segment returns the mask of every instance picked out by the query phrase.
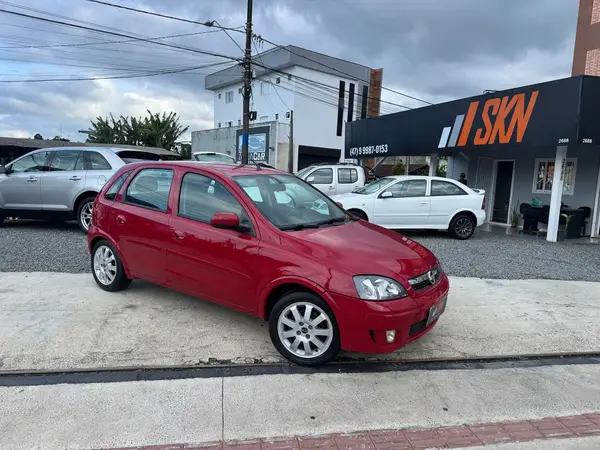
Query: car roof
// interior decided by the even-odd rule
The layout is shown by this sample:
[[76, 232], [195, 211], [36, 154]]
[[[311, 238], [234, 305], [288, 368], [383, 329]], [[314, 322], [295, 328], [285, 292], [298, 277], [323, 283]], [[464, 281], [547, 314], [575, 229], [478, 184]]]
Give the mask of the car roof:
[[443, 181], [458, 182], [455, 180], [450, 178], [434, 176], [416, 175], [394, 175], [390, 176], [386, 176], [381, 178], [392, 179], [404, 179], [408, 180], [413, 179], [426, 179]]
[[206, 172], [211, 172], [223, 175], [230, 178], [243, 175], [263, 175], [276, 174], [280, 175], [284, 174], [294, 176], [287, 172], [265, 167], [260, 167], [253, 165], [237, 165], [216, 163], [208, 164], [198, 161], [186, 160], [184, 161], [148, 161], [132, 163], [126, 167], [150, 165], [154, 167], [183, 167], [193, 169], [201, 169]]

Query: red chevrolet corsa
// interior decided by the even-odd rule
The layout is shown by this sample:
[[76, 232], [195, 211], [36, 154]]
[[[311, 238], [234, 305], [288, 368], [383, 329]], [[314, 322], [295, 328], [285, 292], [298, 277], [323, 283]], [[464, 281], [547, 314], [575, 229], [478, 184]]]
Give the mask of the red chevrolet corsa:
[[382, 353], [398, 349], [428, 332], [435, 324], [445, 308], [449, 284], [435, 256], [421, 245], [399, 234], [357, 219], [315, 188], [295, 176], [268, 168], [188, 162], [148, 162], [127, 165], [114, 175], [96, 199], [89, 234], [92, 273], [99, 287], [110, 292], [126, 288], [133, 279], [144, 279], [269, 320], [270, 339], [280, 353], [293, 362], [306, 365], [322, 364], [334, 358], [341, 349], [355, 352]]

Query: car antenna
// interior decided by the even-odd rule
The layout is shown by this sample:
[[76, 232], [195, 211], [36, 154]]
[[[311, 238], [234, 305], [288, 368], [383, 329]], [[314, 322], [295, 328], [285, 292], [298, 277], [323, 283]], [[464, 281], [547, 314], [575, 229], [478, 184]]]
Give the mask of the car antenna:
[[[256, 163], [253, 159], [249, 159], [249, 163], [250, 161], [256, 168], [256, 170], [262, 170], [262, 169], [259, 163]], [[247, 166], [241, 163], [234, 168], [231, 170], [235, 170], [242, 167], [243, 167]]]

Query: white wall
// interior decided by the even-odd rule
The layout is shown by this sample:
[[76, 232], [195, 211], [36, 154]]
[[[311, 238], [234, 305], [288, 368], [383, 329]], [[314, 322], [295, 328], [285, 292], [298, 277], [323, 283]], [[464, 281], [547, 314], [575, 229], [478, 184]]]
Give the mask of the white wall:
[[[337, 94], [340, 80], [344, 80], [348, 91], [350, 82], [355, 83], [356, 94], [360, 94], [357, 80], [349, 80], [302, 67], [295, 66], [285, 70], [285, 72], [329, 86], [330, 88], [319, 85], [307, 85], [304, 80], [295, 81], [282, 74], [271, 73], [269, 77], [264, 75], [254, 80], [251, 109], [257, 112], [257, 119], [253, 124], [257, 124], [263, 121], [277, 121], [289, 124], [286, 114], [290, 110], [294, 110], [294, 136], [295, 146], [301, 145], [339, 149], [343, 151], [345, 126], [340, 137], [336, 136], [337, 126]], [[243, 95], [238, 91], [244, 84], [240, 82], [214, 92], [214, 127], [227, 127], [230, 121], [235, 128], [242, 119]], [[360, 97], [356, 95], [354, 105], [354, 117], [358, 117], [360, 110]], [[233, 91], [233, 102], [226, 103], [226, 91]], [[263, 93], [262, 84], [266, 86], [268, 93]], [[344, 123], [347, 117], [347, 111], [344, 111]], [[348, 99], [346, 94], [345, 107], [347, 109]]]

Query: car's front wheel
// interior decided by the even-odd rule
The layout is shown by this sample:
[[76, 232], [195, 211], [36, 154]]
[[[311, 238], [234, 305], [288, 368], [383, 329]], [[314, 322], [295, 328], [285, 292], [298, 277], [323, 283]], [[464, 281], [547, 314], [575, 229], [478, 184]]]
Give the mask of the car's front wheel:
[[277, 350], [287, 359], [295, 363], [302, 365], [314, 366], [324, 364], [333, 359], [340, 352], [340, 336], [338, 326], [334, 315], [328, 304], [317, 295], [305, 292], [293, 292], [285, 295], [276, 303], [270, 315], [269, 324], [270, 337]]
[[88, 232], [92, 221], [93, 205], [95, 197], [89, 197], [82, 200], [77, 209], [77, 221], [80, 229], [86, 233]]
[[470, 238], [473, 234], [475, 230], [476, 226], [476, 222], [470, 215], [466, 214], [459, 214], [453, 218], [450, 224], [449, 233], [455, 238], [460, 240], [464, 240]]
[[92, 250], [91, 259], [91, 267], [94, 279], [99, 287], [105, 291], [114, 292], [125, 289], [130, 285], [131, 281], [126, 275], [121, 259], [113, 245], [106, 240], [102, 240], [95, 244]]

